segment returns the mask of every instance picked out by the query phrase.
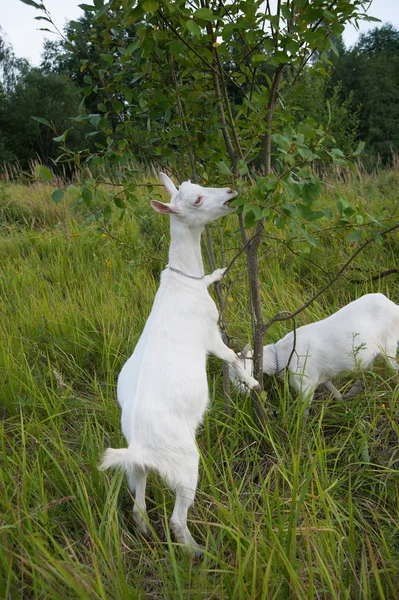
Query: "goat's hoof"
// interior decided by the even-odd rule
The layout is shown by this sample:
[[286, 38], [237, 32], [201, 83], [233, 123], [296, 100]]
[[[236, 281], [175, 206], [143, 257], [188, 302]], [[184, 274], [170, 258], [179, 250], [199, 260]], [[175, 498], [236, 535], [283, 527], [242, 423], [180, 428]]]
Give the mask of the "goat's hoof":
[[140, 533], [146, 538], [149, 538], [150, 536], [150, 531], [149, 527], [146, 523], [142, 523], [142, 524], [139, 528]]
[[198, 545], [195, 547], [190, 548], [190, 552], [192, 553], [193, 557], [200, 559], [203, 558], [205, 550], [204, 546]]
[[228, 268], [219, 268], [214, 271], [212, 275], [214, 282], [218, 282], [222, 280], [224, 276], [227, 269]]
[[248, 385], [249, 388], [254, 391], [260, 391], [260, 385], [257, 380], [253, 379], [251, 379]]
[[134, 514], [134, 519], [136, 526], [138, 530], [144, 537], [149, 538], [150, 536], [150, 530], [148, 525], [146, 521], [141, 516], [137, 518]]

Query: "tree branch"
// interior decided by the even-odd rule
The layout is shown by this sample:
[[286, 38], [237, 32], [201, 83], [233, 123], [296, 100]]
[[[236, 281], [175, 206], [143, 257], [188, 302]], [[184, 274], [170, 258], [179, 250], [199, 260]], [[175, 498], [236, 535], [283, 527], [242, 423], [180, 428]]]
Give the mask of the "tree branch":
[[351, 283], [359, 284], [363, 284], [367, 282], [374, 281], [381, 279], [394, 273], [399, 273], [399, 268], [392, 268], [381, 272], [376, 275], [361, 280], [355, 279], [349, 279], [347, 280]]
[[[336, 275], [311, 298], [307, 302], [294, 312], [288, 314], [284, 311], [286, 315], [282, 317], [283, 313], [279, 313], [270, 319], [263, 328], [262, 332], [263, 337], [272, 324], [277, 321], [284, 321], [295, 317], [307, 308], [321, 295], [328, 289], [341, 277], [348, 267], [353, 261], [368, 245], [374, 241], [371, 237], [359, 247], [346, 262]], [[387, 230], [380, 232], [380, 235], [385, 235], [399, 228], [399, 224], [397, 224]]]

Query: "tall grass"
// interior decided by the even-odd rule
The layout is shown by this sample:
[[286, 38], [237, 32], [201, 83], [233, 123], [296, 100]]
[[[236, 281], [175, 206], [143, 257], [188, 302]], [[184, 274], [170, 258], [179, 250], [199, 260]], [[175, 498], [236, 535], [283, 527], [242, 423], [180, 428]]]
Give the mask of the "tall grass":
[[[147, 318], [167, 254], [167, 221], [149, 210], [144, 194], [133, 217], [115, 223], [112, 234], [125, 244], [82, 224], [82, 214], [69, 210], [77, 198], [69, 197], [60, 206], [51, 203], [51, 186], [27, 187], [3, 182], [0, 189], [0, 333], [0, 400], [2, 459], [0, 474], [0, 598], [109, 599], [162, 598], [317, 599], [396, 599], [399, 568], [398, 380], [379, 363], [372, 372], [362, 374], [365, 392], [345, 403], [319, 392], [309, 420], [303, 427], [303, 408], [284, 383], [268, 380], [265, 402], [269, 419], [263, 431], [254, 419], [249, 399], [232, 394], [232, 418], [224, 415], [220, 360], [209, 360], [210, 408], [197, 438], [201, 456], [199, 490], [190, 515], [192, 534], [206, 547], [202, 560], [188, 558], [170, 536], [167, 521], [175, 500], [160, 479], [153, 475], [148, 486], [152, 539], [146, 540], [135, 529], [132, 517], [132, 500], [122, 475], [98, 473], [97, 463], [105, 446], [123, 446], [115, 388], [117, 374], [136, 343]], [[329, 236], [309, 257], [322, 268], [291, 254], [284, 245], [266, 239], [262, 288], [265, 316], [297, 308], [326, 281], [327, 273], [338, 270], [351, 251], [344, 242]], [[399, 303], [398, 276], [371, 281], [368, 276], [397, 265], [398, 237], [393, 235], [383, 247], [373, 246], [360, 255], [351, 272], [299, 317], [298, 326], [319, 318], [366, 292], [381, 291]], [[374, 178], [364, 176], [350, 182], [334, 183], [325, 201], [333, 203], [335, 197], [362, 198], [377, 212], [386, 207], [395, 212], [399, 197], [399, 174], [393, 170]], [[230, 333], [245, 344], [250, 329], [245, 274], [231, 287], [227, 312]], [[234, 215], [224, 225], [226, 255], [231, 257], [239, 244]], [[288, 331], [289, 323], [277, 323], [267, 334], [271, 342]], [[230, 281], [240, 274], [244, 263], [235, 265]], [[222, 259], [215, 228], [216, 254]], [[349, 279], [365, 279], [363, 284], [350, 283]], [[339, 386], [350, 384], [346, 377]]]

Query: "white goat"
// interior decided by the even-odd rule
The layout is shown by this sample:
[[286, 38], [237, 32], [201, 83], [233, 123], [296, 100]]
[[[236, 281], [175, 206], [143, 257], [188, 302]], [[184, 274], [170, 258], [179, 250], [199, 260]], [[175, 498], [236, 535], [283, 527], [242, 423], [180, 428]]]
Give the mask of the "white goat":
[[187, 512], [194, 499], [197, 484], [199, 455], [195, 440], [196, 431], [209, 402], [206, 369], [206, 354], [212, 354], [232, 364], [237, 376], [253, 390], [259, 387], [257, 381], [243, 368], [237, 355], [223, 343], [218, 327], [218, 311], [206, 288], [212, 283], [221, 280], [225, 269], [217, 269], [211, 275], [205, 276], [200, 247], [201, 231], [206, 224], [235, 210], [228, 204], [238, 193], [228, 188], [204, 188], [189, 181], [181, 184], [178, 190], [166, 174], [160, 173], [160, 177], [171, 196], [171, 202], [167, 205], [155, 200], [150, 203], [157, 212], [170, 215], [171, 236], [168, 267], [162, 272], [160, 285], [148, 320], [132, 355], [125, 364], [119, 376], [117, 390], [118, 400], [122, 410], [122, 430], [128, 444], [128, 449], [106, 449], [100, 469], [119, 467], [126, 471], [129, 487], [135, 494], [134, 519], [142, 533], [147, 534], [145, 491], [147, 475], [150, 470], [156, 470], [176, 492], [176, 500], [170, 524], [177, 540], [195, 552], [198, 547], [187, 526]]
[[[380, 293], [365, 295], [345, 306], [327, 318], [298, 328], [295, 335], [293, 331], [274, 344], [265, 345], [263, 353], [263, 372], [269, 375], [283, 374], [284, 369], [288, 370], [290, 385], [310, 404], [316, 387], [323, 383], [336, 399], [342, 399], [342, 395], [333, 384], [331, 380], [342, 374], [357, 370], [367, 370], [377, 357], [381, 356], [389, 367], [399, 372], [399, 366], [396, 360], [397, 347], [399, 343], [399, 306]], [[252, 353], [247, 345], [241, 355], [243, 367], [252, 375], [253, 369]], [[230, 369], [230, 377], [236, 384], [241, 393], [245, 393], [245, 385], [236, 382], [236, 378]]]

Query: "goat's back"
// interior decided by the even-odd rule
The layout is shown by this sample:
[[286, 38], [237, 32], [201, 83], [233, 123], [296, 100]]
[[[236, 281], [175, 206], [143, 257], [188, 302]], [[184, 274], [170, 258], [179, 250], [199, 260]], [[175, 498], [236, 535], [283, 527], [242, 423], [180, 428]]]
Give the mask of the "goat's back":
[[[365, 295], [345, 306], [326, 319], [309, 324], [297, 329], [296, 336], [295, 352], [292, 362], [292, 371], [305, 373], [310, 379], [320, 382], [327, 381], [346, 371], [350, 371], [356, 368], [367, 368], [381, 352], [386, 352], [387, 348], [399, 343], [399, 307], [384, 295], [379, 293]], [[295, 335], [291, 332], [277, 344], [283, 348], [285, 353], [291, 352]]]

